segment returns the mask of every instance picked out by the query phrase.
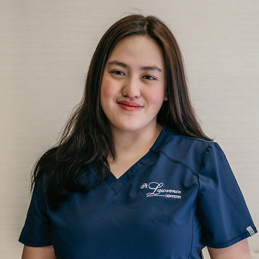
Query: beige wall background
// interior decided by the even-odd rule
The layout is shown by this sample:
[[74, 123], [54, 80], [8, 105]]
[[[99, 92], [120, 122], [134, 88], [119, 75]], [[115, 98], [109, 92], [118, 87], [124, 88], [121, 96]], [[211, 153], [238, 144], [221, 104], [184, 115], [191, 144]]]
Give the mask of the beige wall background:
[[[81, 98], [89, 62], [99, 39], [108, 27], [121, 17], [131, 13], [155, 14], [167, 23], [177, 38], [183, 53], [192, 100], [197, 113], [206, 132], [220, 144], [227, 156], [242, 190], [256, 225], [259, 227], [259, 164], [259, 139], [258, 135], [259, 127], [258, 115], [259, 109], [259, 91], [258, 87], [259, 75], [259, 0], [158, 0], [133, 0], [129, 1], [117, 0], [47, 0], [43, 1], [35, 0], [0, 0], [0, 113], [1, 117], [0, 150], [1, 173], [0, 186], [0, 258], [9, 259], [20, 258], [22, 247], [17, 240], [24, 222], [30, 198], [29, 183], [31, 168], [38, 157], [57, 141], [60, 131], [72, 110]], [[259, 234], [248, 240], [255, 259], [259, 257]]]

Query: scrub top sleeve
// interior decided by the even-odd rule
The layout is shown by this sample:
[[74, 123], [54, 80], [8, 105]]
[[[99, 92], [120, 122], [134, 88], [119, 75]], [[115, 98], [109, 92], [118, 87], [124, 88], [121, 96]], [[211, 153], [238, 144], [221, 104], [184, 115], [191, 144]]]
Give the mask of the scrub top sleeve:
[[19, 241], [25, 245], [33, 247], [40, 247], [52, 245], [51, 234], [51, 223], [49, 218], [47, 214], [45, 199], [43, 193], [44, 193], [43, 186], [43, 177], [41, 177], [36, 183], [34, 188], [33, 193], [28, 211], [25, 223], [20, 236]]
[[206, 246], [214, 248], [223, 248], [231, 245], [256, 233], [257, 231], [252, 220], [243, 196], [226, 158], [218, 144], [213, 142], [208, 148], [204, 156], [199, 175], [199, 187], [197, 203], [197, 211], [202, 227], [202, 236], [201, 241]]

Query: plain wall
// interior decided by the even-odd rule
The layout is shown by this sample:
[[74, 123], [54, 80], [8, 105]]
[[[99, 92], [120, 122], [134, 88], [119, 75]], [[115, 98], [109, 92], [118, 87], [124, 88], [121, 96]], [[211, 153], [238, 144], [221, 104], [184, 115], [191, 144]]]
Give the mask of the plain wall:
[[[30, 199], [29, 184], [31, 168], [39, 156], [58, 140], [60, 131], [75, 105], [80, 101], [90, 59], [100, 38], [110, 25], [123, 16], [133, 13], [142, 13], [146, 15], [155, 15], [164, 20], [174, 33], [183, 53], [191, 96], [195, 109], [206, 133], [218, 142], [225, 152], [241, 188], [256, 225], [259, 226], [259, 197], [258, 193], [259, 181], [258, 169], [259, 151], [258, 141], [259, 123], [258, 119], [259, 105], [259, 90], [258, 86], [259, 72], [259, 0], [212, 1], [198, 0], [159, 0], [133, 0], [129, 1], [115, 0], [106, 1], [96, 0], [59, 0], [55, 1], [23, 0], [0, 0], [0, 111], [1, 119], [0, 136], [1, 146], [0, 160], [1, 164], [0, 195], [0, 258], [9, 259], [20, 258], [22, 245], [17, 241], [25, 219]], [[251, 251], [259, 253], [259, 234], [249, 239]]]

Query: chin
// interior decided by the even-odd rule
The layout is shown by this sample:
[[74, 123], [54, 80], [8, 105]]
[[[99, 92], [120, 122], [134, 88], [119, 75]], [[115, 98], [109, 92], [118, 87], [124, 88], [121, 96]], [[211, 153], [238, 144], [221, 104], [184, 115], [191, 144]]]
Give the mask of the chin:
[[128, 124], [115, 125], [111, 125], [111, 128], [113, 128], [117, 130], [124, 131], [129, 131], [129, 132], [133, 131], [137, 131], [143, 128], [144, 127], [142, 127], [139, 125], [133, 125], [128, 123]]

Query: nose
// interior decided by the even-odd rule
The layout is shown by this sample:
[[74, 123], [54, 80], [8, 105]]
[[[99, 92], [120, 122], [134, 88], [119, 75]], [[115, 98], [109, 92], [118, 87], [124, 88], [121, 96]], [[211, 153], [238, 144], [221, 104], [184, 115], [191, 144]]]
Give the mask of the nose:
[[122, 90], [122, 95], [125, 97], [134, 98], [138, 98], [140, 95], [140, 82], [137, 82], [139, 81], [132, 79], [134, 78], [131, 78], [126, 81]]

